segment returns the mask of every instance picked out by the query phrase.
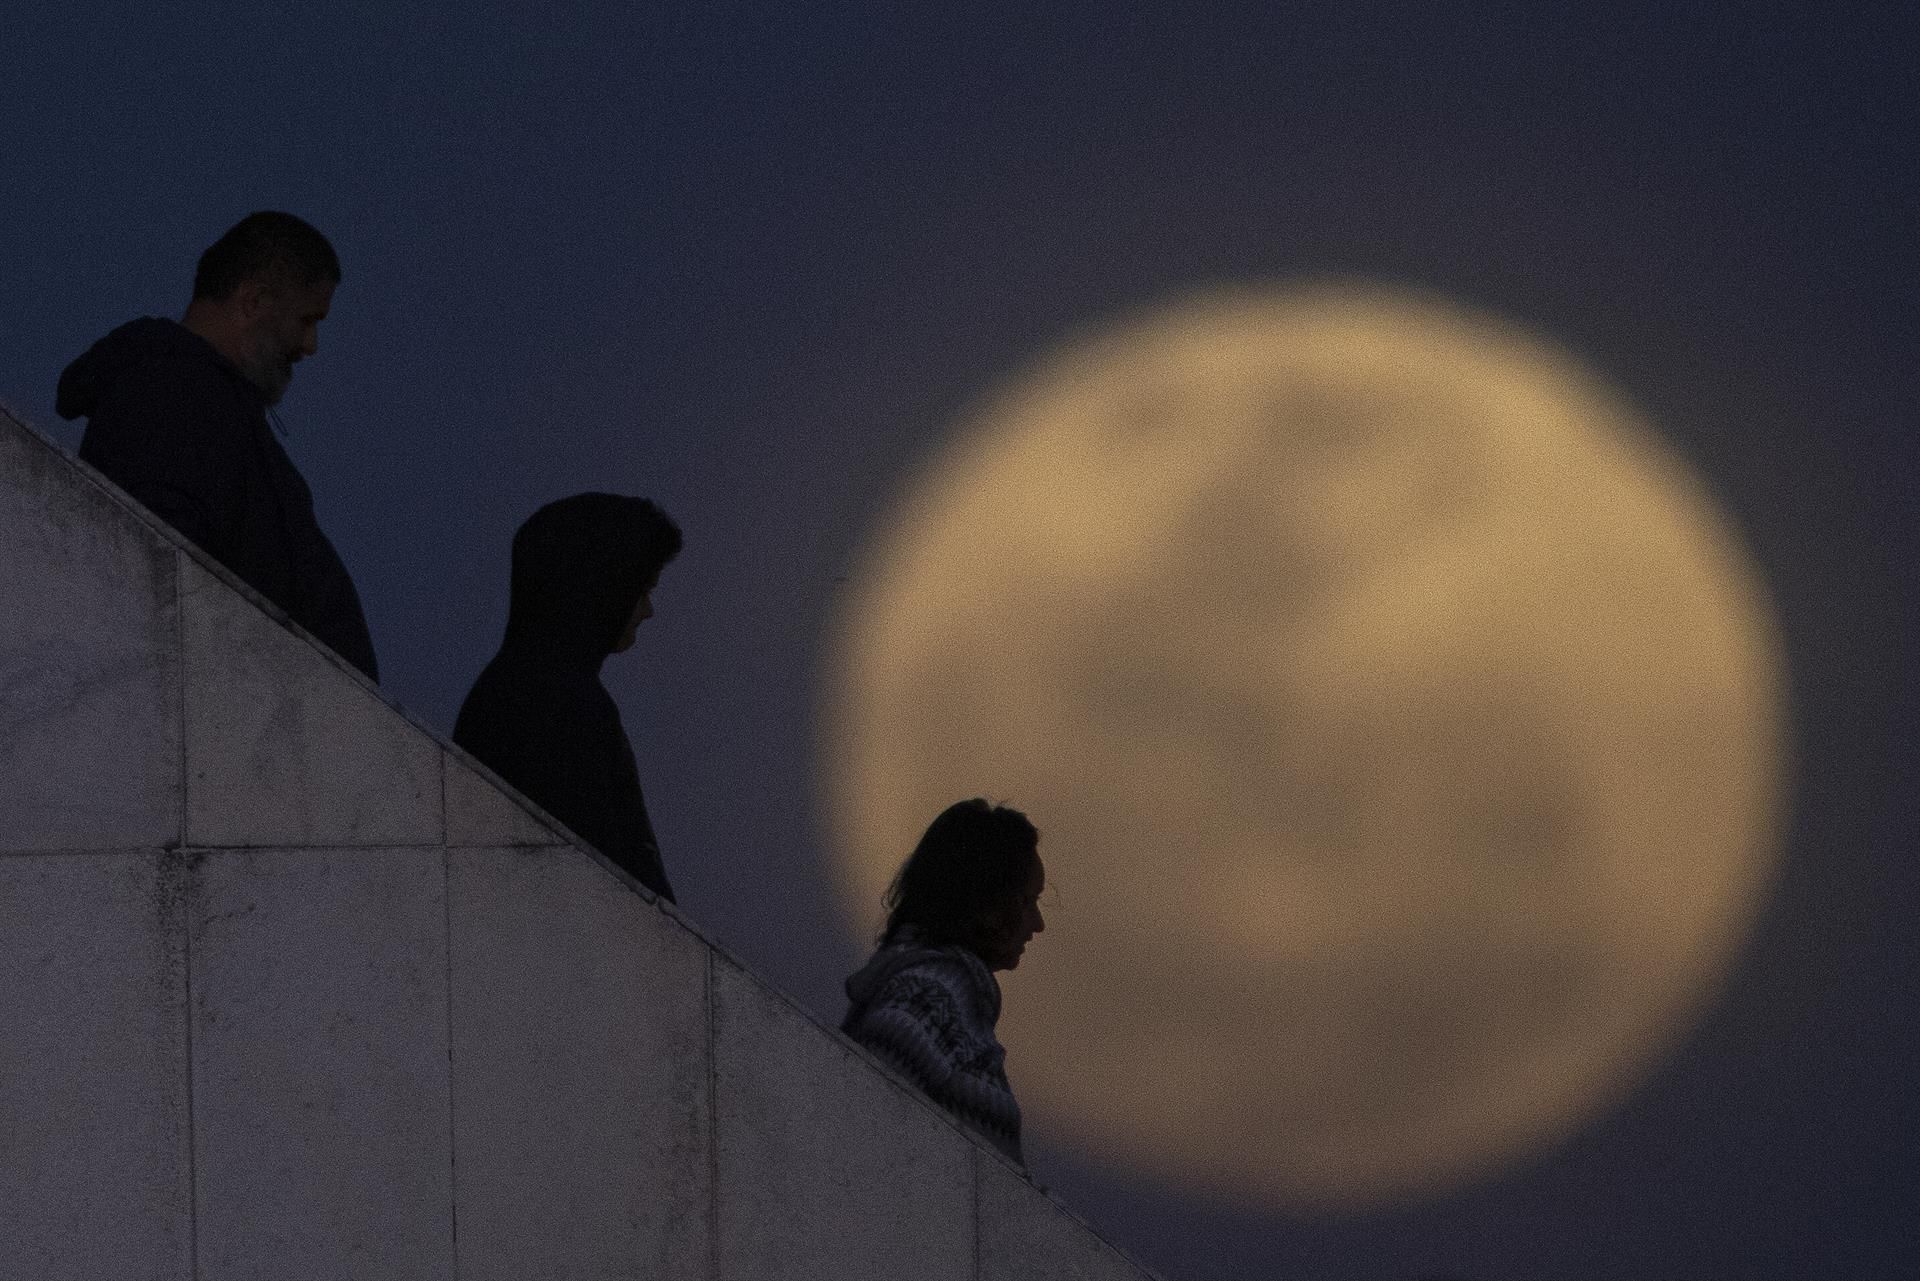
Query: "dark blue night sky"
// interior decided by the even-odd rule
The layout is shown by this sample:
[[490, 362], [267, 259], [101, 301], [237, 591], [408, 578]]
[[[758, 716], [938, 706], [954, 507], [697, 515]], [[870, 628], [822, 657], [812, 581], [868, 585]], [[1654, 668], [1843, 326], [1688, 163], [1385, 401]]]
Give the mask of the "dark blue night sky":
[[1776, 1279], [1920, 1276], [1920, 962], [1917, 957], [1914, 440], [1920, 349], [1914, 23], [1891, 6], [1400, 6], [1385, 4], [980, 7], [716, 4], [400, 5], [396, 4], [13, 5], [0, 27], [0, 398], [71, 446], [79, 433], [51, 412], [58, 371], [103, 332], [135, 314], [181, 314], [196, 253], [247, 210], [283, 207], [314, 221], [340, 249], [346, 280], [282, 411], [324, 522], [362, 588], [390, 694], [442, 730], [500, 637], [510, 532], [541, 501], [589, 487], [653, 495], [687, 530], [637, 651], [609, 664], [681, 903], [726, 944], [830, 1020], [863, 949], [835, 906], [817, 805], [817, 683], [839, 580], [906, 474], [983, 391], [1066, 336], [1202, 285], [1342, 273], [1419, 287], [1498, 314], [1568, 345], [1630, 395], [1708, 481], [1763, 565], [1788, 637], [1796, 770], [1791, 845], [1777, 892], [1728, 987], [1695, 1034], [1618, 1110], [1506, 1177], [1413, 1207], [1320, 1221], [1209, 1207], [1034, 1138], [1035, 1172], [1109, 1235], [1172, 1278]]

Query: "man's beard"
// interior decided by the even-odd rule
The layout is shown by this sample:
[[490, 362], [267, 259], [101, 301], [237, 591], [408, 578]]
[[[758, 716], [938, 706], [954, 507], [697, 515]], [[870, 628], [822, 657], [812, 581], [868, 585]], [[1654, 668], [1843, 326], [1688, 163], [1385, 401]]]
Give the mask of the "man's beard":
[[276, 346], [270, 349], [264, 345], [256, 351], [248, 369], [244, 371], [260, 391], [269, 406], [278, 405], [290, 384], [294, 361]]

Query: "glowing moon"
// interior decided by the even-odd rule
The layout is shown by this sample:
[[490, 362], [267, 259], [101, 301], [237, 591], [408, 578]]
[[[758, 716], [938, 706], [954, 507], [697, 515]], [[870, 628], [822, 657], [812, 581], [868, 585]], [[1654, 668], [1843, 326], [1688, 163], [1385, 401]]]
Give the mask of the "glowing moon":
[[1757, 574], [1709, 498], [1631, 410], [1567, 356], [1485, 317], [1395, 292], [1331, 287], [1204, 296], [1069, 349], [1012, 383], [920, 478], [876, 543], [845, 609], [828, 696], [830, 797], [858, 928], [871, 931], [884, 883], [934, 812], [976, 793], [1022, 806], [1038, 824], [1053, 885], [1049, 929], [1009, 980], [1002, 1028], [1015, 1087], [1034, 1122], [1122, 1161], [1242, 1200], [1308, 1206], [1367, 1203], [1481, 1176], [1542, 1148], [1619, 1096], [1676, 1040], [1726, 969], [1773, 868], [1783, 721], [1780, 648]]

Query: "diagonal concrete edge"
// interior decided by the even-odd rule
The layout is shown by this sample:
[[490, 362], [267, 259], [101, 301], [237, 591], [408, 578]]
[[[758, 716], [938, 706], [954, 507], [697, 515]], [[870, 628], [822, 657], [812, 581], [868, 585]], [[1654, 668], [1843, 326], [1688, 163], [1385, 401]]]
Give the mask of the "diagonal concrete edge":
[[[975, 1218], [991, 1202], [998, 1237], [979, 1231], [973, 1275], [1014, 1278], [1030, 1275], [1153, 1276], [926, 1099], [922, 1094], [791, 997], [760, 977], [673, 905], [660, 900], [431, 727], [424, 725], [272, 604], [93, 469], [20, 417], [0, 405], [0, 457], [17, 476], [0, 475], [0, 499], [31, 515], [31, 506], [64, 486], [70, 505], [87, 509], [82, 520], [118, 522], [123, 543], [131, 530], [166, 562], [174, 616], [156, 617], [155, 627], [176, 626], [174, 645], [187, 649], [186, 678], [173, 671], [164, 695], [177, 699], [189, 742], [178, 754], [187, 815], [157, 839], [95, 841], [96, 847], [214, 848], [325, 847], [547, 848], [566, 845], [667, 917], [708, 950], [710, 973], [732, 973], [781, 1016], [835, 1044], [935, 1125], [964, 1136], [974, 1149]], [[245, 718], [247, 697], [272, 705], [276, 682], [318, 690], [298, 711], [322, 710], [315, 747], [341, 747], [333, 738], [376, 723], [410, 760], [432, 759], [430, 782], [404, 768], [417, 807], [412, 816], [342, 831], [278, 830], [261, 835], [223, 831], [217, 815], [207, 819], [212, 840], [196, 841], [192, 813], [196, 751], [192, 729], [231, 738], [235, 717]], [[187, 711], [192, 680], [213, 684], [227, 655], [235, 648], [253, 656], [257, 688], [234, 700], [234, 710], [195, 717]], [[207, 778], [249, 764], [247, 753], [278, 750], [285, 719], [269, 709], [257, 727], [258, 748], [205, 766]], [[1091, 1236], [1110, 1267], [1054, 1258], [1063, 1234]], [[44, 842], [10, 846], [0, 835], [0, 854], [58, 849]], [[1030, 1228], [1037, 1253], [1024, 1256]], [[0, 701], [0, 725], [13, 709]], [[320, 810], [341, 809], [333, 795]]]

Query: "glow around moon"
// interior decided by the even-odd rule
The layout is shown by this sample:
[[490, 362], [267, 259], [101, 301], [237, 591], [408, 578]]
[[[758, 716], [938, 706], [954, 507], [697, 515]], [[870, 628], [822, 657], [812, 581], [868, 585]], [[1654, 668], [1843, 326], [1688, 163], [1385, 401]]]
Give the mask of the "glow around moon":
[[1686, 1030], [1747, 929], [1772, 871], [1783, 726], [1780, 647], [1756, 572], [1705, 492], [1629, 408], [1565, 354], [1479, 314], [1377, 288], [1329, 287], [1205, 295], [1065, 349], [1007, 385], [910, 487], [854, 580], [829, 681], [828, 786], [852, 919], [870, 935], [885, 882], [940, 807], [975, 794], [1023, 807], [1040, 827], [1051, 883], [1049, 926], [1005, 984], [1009, 1071], [1033, 1126], [1132, 1166], [1240, 1201], [1299, 1207], [1358, 1205], [1445, 1188], [1541, 1151], [1623, 1094]]

